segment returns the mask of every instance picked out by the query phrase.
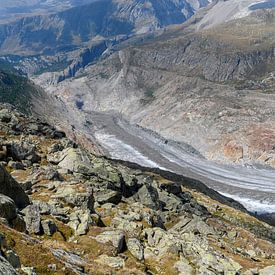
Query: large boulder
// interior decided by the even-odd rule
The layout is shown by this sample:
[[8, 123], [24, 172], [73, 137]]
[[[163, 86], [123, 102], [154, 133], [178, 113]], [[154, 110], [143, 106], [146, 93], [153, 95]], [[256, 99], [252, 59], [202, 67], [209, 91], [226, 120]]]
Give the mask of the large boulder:
[[10, 221], [16, 218], [17, 214], [16, 211], [16, 207], [14, 201], [10, 198], [2, 194], [0, 194], [0, 217], [4, 218], [9, 221]]
[[70, 170], [72, 172], [83, 174], [89, 174], [87, 175], [93, 174], [92, 168], [93, 166], [89, 158], [85, 152], [79, 148], [69, 148], [64, 150], [63, 150], [61, 154], [60, 159], [58, 166], [62, 168]]
[[27, 206], [30, 202], [28, 197], [25, 193], [23, 189], [21, 187], [8, 173], [5, 169], [5, 168], [0, 165], [0, 193], [5, 195], [11, 198], [15, 203], [17, 207], [21, 209]]

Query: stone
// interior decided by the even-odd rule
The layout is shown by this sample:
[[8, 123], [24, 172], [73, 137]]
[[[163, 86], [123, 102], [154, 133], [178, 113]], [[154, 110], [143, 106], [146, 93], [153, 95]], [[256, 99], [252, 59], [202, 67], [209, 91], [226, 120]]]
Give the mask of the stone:
[[194, 274], [194, 270], [193, 268], [185, 258], [181, 258], [181, 260], [175, 263], [174, 267], [178, 270], [179, 273], [177, 274], [182, 275], [192, 275]]
[[151, 184], [146, 183], [138, 190], [137, 195], [138, 201], [142, 203], [144, 205], [152, 209], [157, 210], [161, 209], [162, 207], [159, 198], [158, 192], [156, 187], [155, 187]]
[[63, 150], [61, 156], [61, 160], [58, 164], [59, 167], [67, 169], [75, 173], [78, 173], [88, 175], [92, 175], [93, 173], [94, 172], [90, 169], [94, 166], [93, 165], [90, 160], [86, 153], [78, 148], [70, 148]]
[[40, 234], [41, 230], [41, 220], [39, 208], [37, 205], [30, 205], [27, 207], [22, 211], [25, 215], [24, 219], [26, 224], [27, 230], [29, 234]]
[[127, 247], [130, 252], [134, 257], [140, 261], [142, 261], [144, 258], [144, 248], [140, 241], [136, 238], [129, 238], [127, 241]]
[[32, 162], [32, 163], [36, 163], [40, 161], [41, 159], [41, 158], [36, 152], [36, 147], [32, 144], [26, 141], [21, 141], [19, 142], [13, 142], [10, 146], [11, 156], [12, 156], [14, 160], [22, 161], [23, 160], [28, 160]]
[[58, 259], [65, 264], [65, 266], [73, 271], [73, 274], [84, 274], [84, 267], [87, 266], [87, 262], [79, 256], [73, 253], [65, 251], [66, 250], [60, 249], [54, 249], [56, 250], [52, 250], [54, 256]]
[[7, 219], [9, 221], [16, 218], [17, 214], [16, 211], [16, 207], [14, 201], [10, 198], [2, 194], [0, 194], [0, 217]]
[[52, 236], [57, 230], [58, 229], [55, 223], [51, 220], [45, 220], [41, 222], [41, 224], [44, 234], [49, 235], [47, 236]]
[[108, 266], [115, 269], [119, 269], [124, 267], [124, 260], [122, 258], [118, 257], [110, 257], [104, 254], [105, 255], [100, 255], [95, 261], [103, 265]]
[[119, 231], [106, 231], [102, 233], [95, 237], [95, 240], [100, 243], [112, 243], [112, 244], [116, 249], [118, 254], [124, 251], [125, 247], [125, 235], [123, 232]]
[[117, 204], [121, 201], [122, 197], [121, 193], [117, 191], [107, 190], [101, 192], [95, 193], [95, 201], [99, 203], [100, 204], [104, 204], [108, 203]]
[[95, 225], [95, 221], [92, 218], [91, 214], [89, 210], [79, 210], [70, 214], [69, 218], [70, 220], [68, 224], [68, 226], [72, 228], [75, 232], [75, 234], [79, 236], [87, 234], [88, 230], [91, 225]]
[[264, 268], [259, 270], [259, 275], [274, 275], [275, 273], [275, 265], [271, 265], [273, 266], [268, 266]]
[[7, 172], [0, 164], [0, 193], [1, 193], [9, 197], [14, 200], [15, 203], [18, 208], [21, 209], [27, 206], [30, 202], [28, 197], [25, 193], [23, 189], [21, 187]]
[[15, 268], [20, 268], [21, 266], [20, 258], [19, 257], [13, 250], [7, 250], [5, 254], [6, 258], [11, 265]]
[[0, 256], [0, 274], [7, 275], [18, 275], [18, 274], [11, 264], [7, 261], [4, 257]]

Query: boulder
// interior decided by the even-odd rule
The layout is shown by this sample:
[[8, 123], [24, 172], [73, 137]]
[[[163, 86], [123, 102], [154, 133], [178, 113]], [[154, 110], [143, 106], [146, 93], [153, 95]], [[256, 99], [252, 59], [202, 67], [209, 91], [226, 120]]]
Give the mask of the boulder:
[[125, 247], [125, 234], [121, 231], [106, 231], [95, 237], [95, 239], [96, 241], [102, 243], [112, 243], [112, 244], [116, 249], [118, 254], [119, 253], [123, 252], [123, 251]]
[[122, 194], [118, 191], [106, 190], [105, 190], [95, 193], [95, 201], [99, 203], [100, 205], [108, 203], [117, 204], [121, 201], [122, 197]]
[[27, 206], [30, 202], [28, 197], [25, 193], [23, 189], [21, 187], [8, 173], [0, 164], [0, 193], [1, 193], [13, 199], [17, 207], [21, 209]]
[[127, 247], [130, 252], [134, 257], [140, 261], [142, 261], [144, 258], [144, 248], [140, 241], [136, 238], [129, 238], [127, 241]]
[[137, 195], [137, 200], [143, 204], [144, 205], [152, 209], [157, 210], [163, 209], [162, 208], [162, 206], [160, 202], [159, 197], [158, 191], [156, 187], [149, 183], [146, 183], [139, 189], [136, 195]]
[[49, 235], [47, 236], [51, 236], [57, 231], [57, 227], [55, 223], [51, 220], [45, 220], [41, 222], [41, 224], [44, 234]]
[[7, 219], [9, 221], [10, 221], [16, 218], [16, 207], [14, 201], [10, 198], [2, 194], [0, 194], [0, 217]]
[[29, 234], [39, 234], [41, 231], [41, 219], [40, 215], [39, 206], [37, 205], [30, 205], [27, 207], [22, 211], [25, 215], [24, 219], [26, 224], [27, 230]]
[[39, 162], [41, 159], [41, 158], [36, 152], [36, 147], [32, 144], [26, 141], [21, 141], [19, 142], [15, 142], [10, 145], [10, 152], [13, 159], [20, 161], [24, 160], [28, 160], [32, 162], [33, 163]]
[[75, 173], [78, 173], [88, 175], [92, 175], [93, 173], [92, 169], [91, 169], [93, 166], [89, 158], [85, 152], [78, 148], [69, 148], [62, 151], [60, 159], [58, 166], [62, 168], [67, 169]]
[[11, 264], [7, 261], [4, 257], [0, 256], [0, 274], [7, 275], [18, 275], [18, 274]]
[[275, 274], [275, 265], [271, 265], [273, 266], [269, 266], [262, 269], [260, 269], [258, 274], [261, 275], [268, 275]]

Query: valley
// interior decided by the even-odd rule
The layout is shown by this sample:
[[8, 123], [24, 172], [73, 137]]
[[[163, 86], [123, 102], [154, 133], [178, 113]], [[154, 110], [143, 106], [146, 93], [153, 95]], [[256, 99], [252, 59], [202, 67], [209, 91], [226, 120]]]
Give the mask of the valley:
[[[200, 275], [265, 275], [274, 274], [275, 170], [275, 1], [249, 0], [93, 0], [77, 1], [33, 0], [29, 1], [7, 1], [0, 4], [0, 186], [0, 273], [6, 269], [8, 275], [27, 274], [69, 274]], [[39, 253], [37, 260], [23, 247], [22, 243]], [[23, 202], [16, 197], [12, 188], [18, 191]]]

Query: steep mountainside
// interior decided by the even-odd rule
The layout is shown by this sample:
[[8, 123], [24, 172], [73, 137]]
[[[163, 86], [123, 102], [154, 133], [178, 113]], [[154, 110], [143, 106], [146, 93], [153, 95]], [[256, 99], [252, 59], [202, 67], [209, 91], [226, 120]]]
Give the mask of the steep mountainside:
[[45, 54], [54, 53], [60, 51], [69, 50], [93, 39], [97, 39], [122, 35], [127, 35], [152, 31], [170, 24], [178, 24], [183, 22], [194, 14], [196, 10], [207, 5], [211, 1], [205, 0], [198, 0], [194, 1], [182, 0], [178, 1], [174, 0], [159, 0], [138, 1], [122, 0], [118, 1], [106, 0], [98, 0], [88, 5], [75, 7], [55, 14], [47, 15], [29, 16], [12, 23], [0, 25], [0, 54], [14, 54], [27, 55], [44, 53]]
[[54, 92], [66, 105], [77, 113], [75, 102], [82, 102], [81, 110], [88, 112], [92, 110], [104, 112], [113, 111], [122, 114], [126, 119], [143, 127], [157, 132], [165, 138], [188, 143], [207, 158], [225, 162], [234, 162], [244, 164], [267, 164], [275, 167], [275, 154], [273, 146], [275, 136], [274, 83], [274, 27], [275, 23], [273, 11], [259, 11], [248, 17], [230, 22], [212, 29], [194, 33], [187, 29], [179, 27], [165, 33], [157, 39], [142, 46], [125, 48], [99, 63], [87, 67], [76, 79], [65, 81], [57, 85], [48, 85], [54, 82], [47, 74], [36, 79], [39, 84]]
[[129, 163], [121, 163], [98, 157], [90, 154], [65, 137], [64, 133], [32, 117], [27, 117], [7, 105], [0, 105], [0, 156], [1, 160], [0, 173], [0, 273], [5, 275], [28, 274], [139, 274], [180, 274], [184, 275], [201, 274], [274, 274], [274, 228], [249, 215], [239, 204], [221, 195], [198, 182], [163, 171], [143, 168]]
[[5, 23], [8, 21], [14, 21], [19, 18], [36, 14], [40, 14], [55, 13], [62, 10], [68, 9], [72, 7], [77, 6], [88, 4], [96, 0], [6, 0], [0, 2], [0, 22]]
[[0, 61], [0, 102], [4, 103], [8, 103], [12, 104], [22, 111], [26, 112], [30, 112], [32, 105], [32, 98], [40, 97], [40, 89], [37, 87], [30, 81], [26, 77], [22, 77], [19, 72], [15, 71], [7, 62]]

